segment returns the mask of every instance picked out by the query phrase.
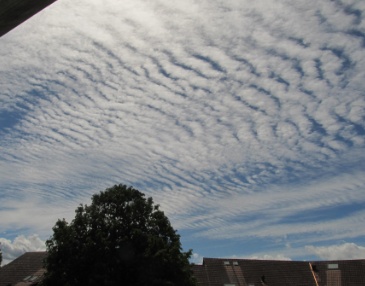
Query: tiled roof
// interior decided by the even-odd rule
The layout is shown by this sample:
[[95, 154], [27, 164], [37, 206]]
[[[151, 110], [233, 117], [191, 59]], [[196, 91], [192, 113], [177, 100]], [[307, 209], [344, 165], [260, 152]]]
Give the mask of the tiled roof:
[[0, 37], [2, 36], [34, 15], [51, 4], [57, 0], [36, 0], [38, 1], [30, 0], [0, 0]]
[[204, 258], [202, 265], [193, 265], [193, 271], [199, 286], [222, 286], [226, 285], [239, 286], [361, 286], [365, 286], [365, 260], [322, 261], [318, 262], [263, 260], [208, 258]]
[[294, 285], [299, 286], [315, 286], [315, 282], [310, 268], [308, 262], [290, 261], [280, 261], [258, 260], [244, 260], [238, 262], [240, 266], [243, 270], [244, 276], [248, 284], [261, 285], [260, 283], [263, 282], [268, 285], [273, 285], [290, 286]]
[[313, 269], [318, 281], [319, 286], [324, 285], [332, 286], [332, 285], [336, 286], [338, 285], [337, 281], [341, 281], [339, 285], [346, 286], [365, 286], [365, 260], [337, 260], [335, 261], [315, 261], [311, 262]]
[[268, 285], [293, 286], [291, 285], [310, 286], [316, 286], [308, 262], [281, 261], [259, 260], [233, 259], [227, 259], [205, 258], [203, 265], [194, 267], [194, 273], [199, 283], [198, 285], [218, 286], [229, 285], [231, 284], [237, 286], [249, 286], [253, 285], [257, 286]]
[[209, 285], [208, 273], [206, 269], [207, 267], [204, 265], [193, 265], [192, 268], [193, 272], [197, 282], [197, 286], [201, 286]]
[[[46, 252], [28, 252], [19, 257], [10, 263], [0, 268], [0, 286], [8, 286], [9, 284], [13, 286], [18, 285], [34, 285], [34, 283], [38, 282], [44, 273], [43, 265], [43, 261], [46, 257]], [[18, 284], [22, 282], [24, 284]]]

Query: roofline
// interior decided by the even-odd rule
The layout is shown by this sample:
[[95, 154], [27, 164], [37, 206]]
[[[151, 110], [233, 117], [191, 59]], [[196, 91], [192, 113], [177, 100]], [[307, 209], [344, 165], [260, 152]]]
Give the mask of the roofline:
[[256, 261], [275, 262], [285, 262], [304, 263], [314, 264], [317, 263], [329, 263], [342, 262], [361, 261], [365, 262], [365, 258], [363, 259], [349, 259], [329, 260], [286, 260], [266, 259], [260, 259], [240, 258], [225, 258], [203, 257], [203, 261], [202, 264], [194, 264], [197, 265], [204, 265], [204, 261], [207, 260], [212, 260], [231, 261]]

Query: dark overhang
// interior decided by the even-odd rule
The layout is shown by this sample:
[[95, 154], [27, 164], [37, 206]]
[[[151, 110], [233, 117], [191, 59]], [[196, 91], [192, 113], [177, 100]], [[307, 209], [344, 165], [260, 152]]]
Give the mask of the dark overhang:
[[58, 0], [0, 0], [0, 37], [7, 33], [28, 19], [48, 6]]

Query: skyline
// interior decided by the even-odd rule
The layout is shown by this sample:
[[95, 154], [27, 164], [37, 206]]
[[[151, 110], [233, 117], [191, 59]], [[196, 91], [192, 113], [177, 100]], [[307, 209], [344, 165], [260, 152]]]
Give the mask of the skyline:
[[9, 261], [27, 250], [42, 250], [44, 241], [52, 234], [52, 228], [59, 217], [71, 221], [78, 204], [89, 204], [92, 195], [116, 184], [130, 185], [149, 196], [161, 207], [181, 236], [184, 249], [192, 248], [197, 262], [203, 257], [232, 257], [305, 260], [337, 258], [365, 258], [365, 175], [365, 23], [364, 18], [365, 4], [360, 1], [254, 1], [154, 1], [137, 0], [124, 2], [89, 0], [59, 0], [0, 39], [0, 118], [0, 235], [5, 261]]

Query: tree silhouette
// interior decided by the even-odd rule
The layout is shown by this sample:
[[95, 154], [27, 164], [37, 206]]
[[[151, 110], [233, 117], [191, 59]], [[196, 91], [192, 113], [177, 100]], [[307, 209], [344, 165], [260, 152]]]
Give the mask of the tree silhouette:
[[145, 198], [144, 194], [135, 189], [121, 185], [117, 185], [93, 196], [91, 206], [81, 205], [77, 208], [74, 220], [70, 224], [63, 220], [58, 220], [53, 228], [53, 236], [46, 242], [48, 253], [46, 264], [47, 271], [43, 283], [45, 285], [139, 285], [167, 285], [186, 286], [195, 285], [189, 261], [192, 251], [183, 252], [180, 241], [180, 237], [171, 225], [168, 219], [151, 198]]

